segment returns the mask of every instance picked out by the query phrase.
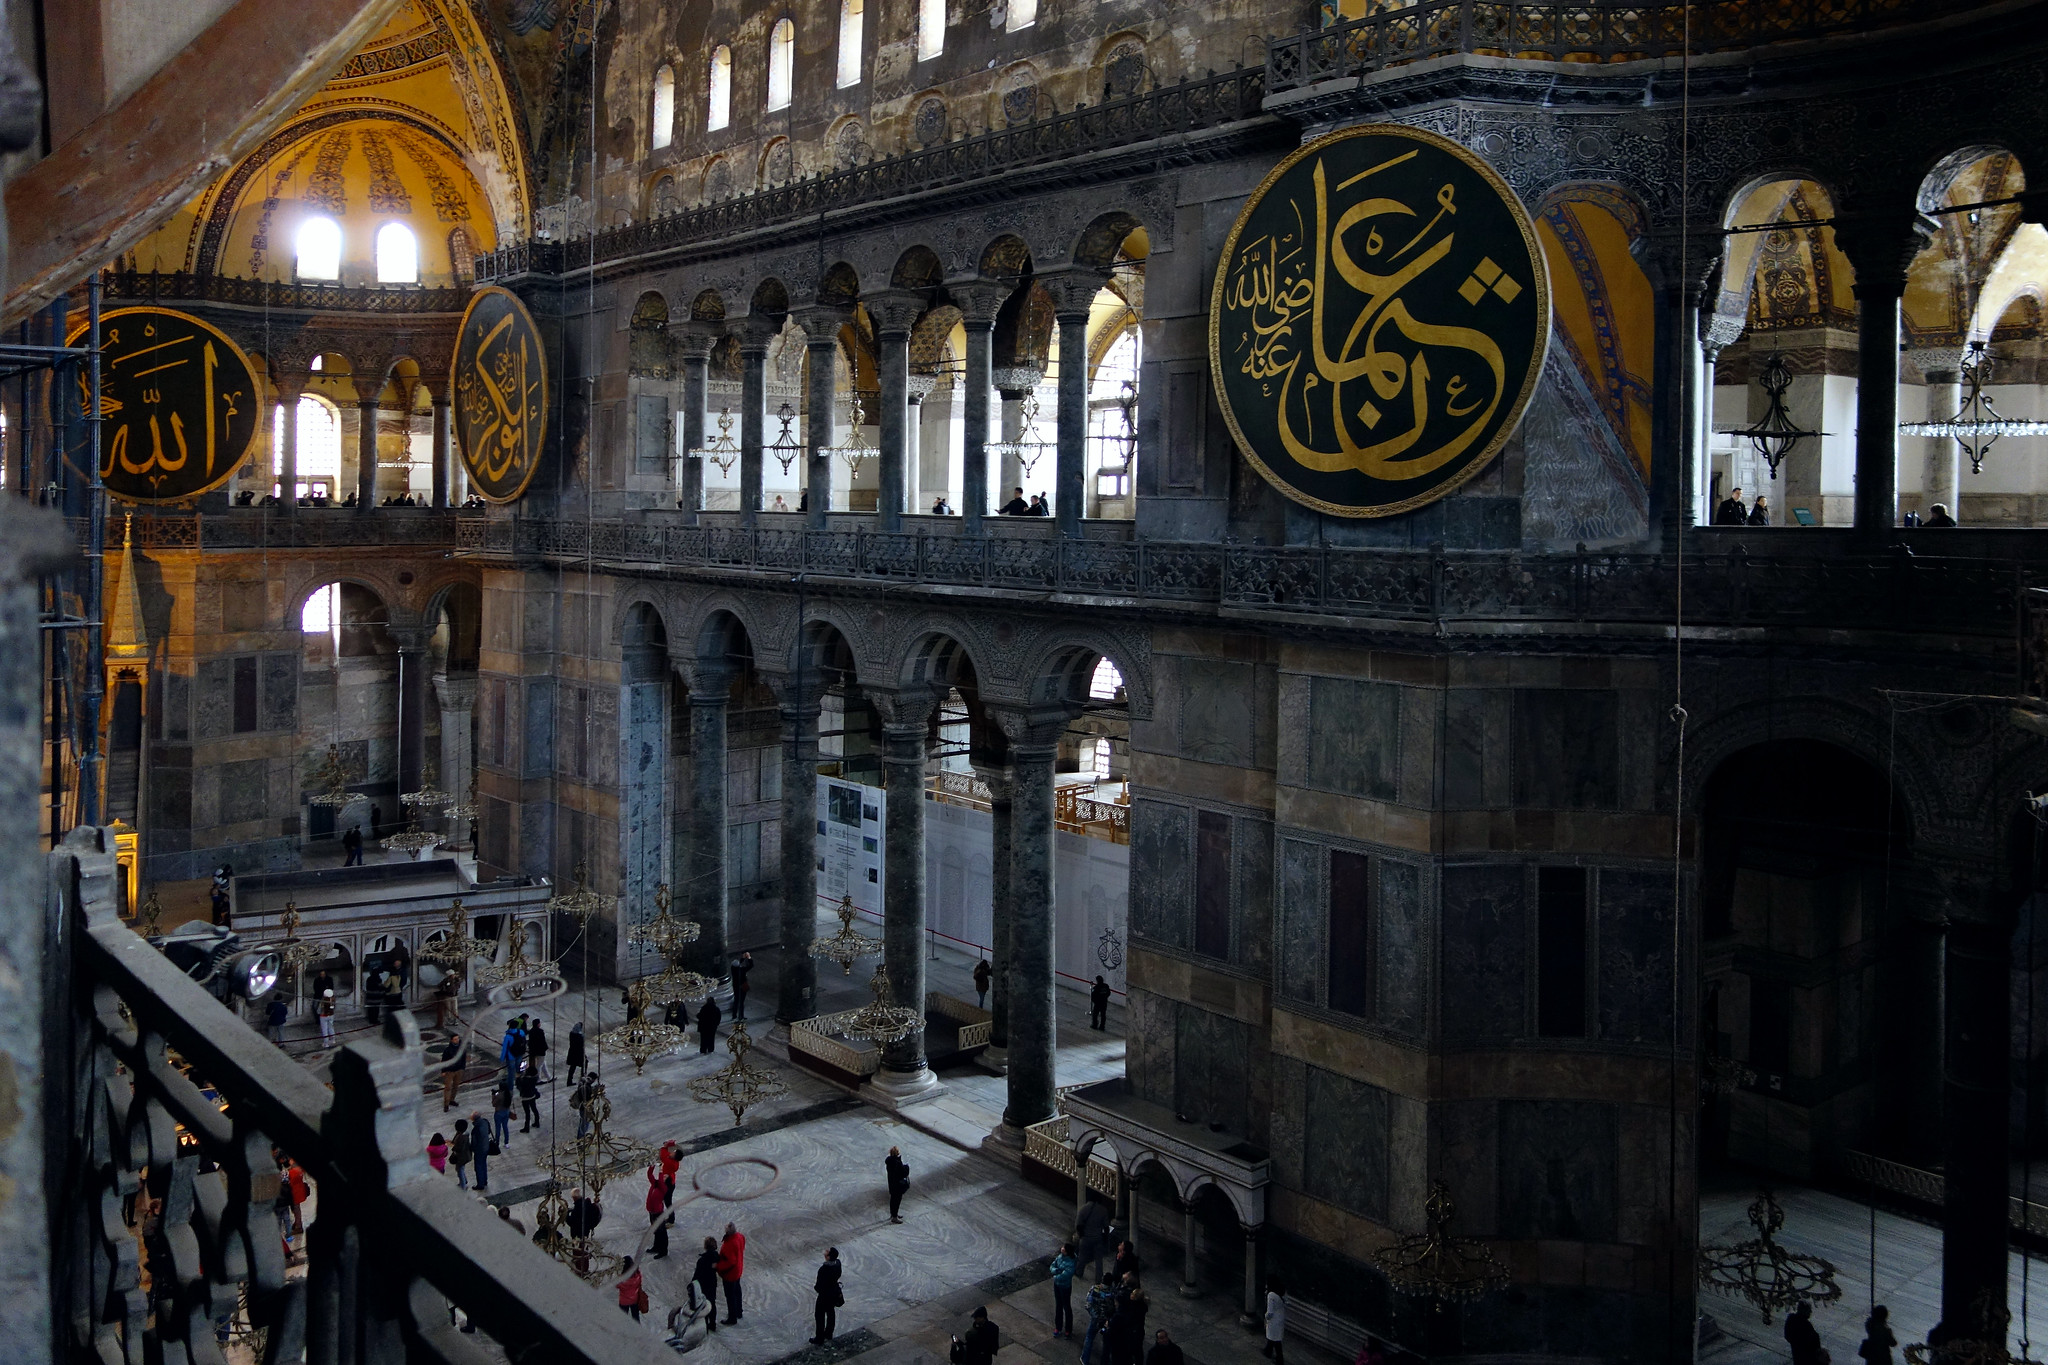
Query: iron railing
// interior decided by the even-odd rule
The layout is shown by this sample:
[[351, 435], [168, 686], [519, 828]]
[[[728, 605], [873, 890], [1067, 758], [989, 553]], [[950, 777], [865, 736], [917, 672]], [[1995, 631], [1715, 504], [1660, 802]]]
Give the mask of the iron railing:
[[1512, 3], [1501, 0], [1418, 0], [1319, 30], [1267, 40], [1266, 89], [1277, 93], [1335, 79], [1365, 76], [1391, 66], [1453, 54], [1483, 54], [1517, 59], [1601, 63], [1749, 50], [1780, 42], [1808, 40], [1939, 18], [1983, 6], [1984, 0], [1805, 0], [1765, 4], [1750, 0], [1709, 0], [1705, 3]]
[[[335, 506], [326, 508], [296, 508], [291, 515], [260, 507], [212, 513], [140, 512], [126, 523], [136, 548], [146, 550], [234, 550], [310, 548], [385, 548], [450, 549], [455, 545], [458, 513], [453, 509], [379, 508], [362, 515], [353, 508]], [[119, 524], [110, 528], [110, 541], [123, 533]], [[73, 530], [83, 535], [83, 521], [73, 521]]]
[[1257, 67], [1207, 75], [1129, 97], [997, 129], [768, 188], [566, 242], [523, 241], [477, 258], [476, 279], [484, 283], [524, 274], [557, 275], [569, 270], [722, 238], [763, 227], [981, 179], [1016, 168], [1061, 161], [1090, 153], [1238, 122], [1257, 114], [1263, 96], [1265, 72]]
[[[392, 1015], [379, 1038], [345, 1045], [331, 1060], [331, 1088], [258, 1035], [115, 916], [111, 841], [105, 831], [77, 829], [51, 861], [71, 957], [75, 1048], [54, 1064], [69, 1086], [74, 1189], [65, 1192], [70, 1245], [53, 1258], [76, 1359], [220, 1361], [222, 1336], [241, 1336], [259, 1363], [335, 1359], [353, 1349], [377, 1361], [456, 1362], [481, 1360], [477, 1345], [457, 1334], [451, 1304], [518, 1358], [605, 1365], [673, 1359], [652, 1330], [629, 1323], [593, 1290], [428, 1164], [421, 1140], [423, 1064], [419, 1033], [408, 1011]], [[273, 1143], [306, 1170], [318, 1190], [305, 1235], [306, 1275], [289, 1277], [277, 1202], [281, 1175]]]
[[[1166, 606], [1181, 604], [1417, 622], [1574, 621], [1669, 626], [1680, 573], [1678, 561], [1657, 554], [1421, 551], [892, 533], [858, 529], [800, 530], [470, 517], [459, 520], [457, 550], [480, 556], [585, 562], [616, 566], [802, 573], [866, 582], [1061, 593]], [[1741, 544], [1682, 562], [1688, 624], [1893, 630], [2013, 638], [2028, 571], [2011, 559], [1819, 553], [1749, 554]]]
[[106, 298], [130, 304], [152, 302], [207, 302], [294, 311], [341, 311], [386, 314], [462, 313], [471, 293], [462, 287], [428, 288], [409, 286], [346, 287], [336, 284], [267, 281], [187, 272], [129, 271], [107, 270], [102, 276]]

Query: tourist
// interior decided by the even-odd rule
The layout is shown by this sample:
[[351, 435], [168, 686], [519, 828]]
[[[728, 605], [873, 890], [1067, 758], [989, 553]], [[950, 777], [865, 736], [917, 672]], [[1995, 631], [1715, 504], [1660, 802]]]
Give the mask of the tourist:
[[1155, 1342], [1147, 1356], [1145, 1365], [1184, 1365], [1184, 1356], [1180, 1347], [1172, 1341], [1167, 1330], [1162, 1328], [1156, 1332]]
[[1042, 517], [1051, 515], [1050, 509], [1043, 494], [1034, 494], [1029, 508], [1026, 515]]
[[1811, 1321], [1811, 1302], [1801, 1301], [1788, 1316], [1782, 1330], [1784, 1338], [1790, 1347], [1793, 1365], [1822, 1365], [1827, 1356], [1822, 1348], [1819, 1336]]
[[521, 1132], [525, 1133], [542, 1125], [538, 1110], [538, 1081], [534, 1066], [530, 1063], [520, 1071], [516, 1085], [523, 1112]]
[[618, 1300], [621, 1311], [625, 1312], [636, 1322], [640, 1321], [641, 1314], [647, 1306], [642, 1274], [634, 1266], [633, 1258], [627, 1255], [620, 1266], [625, 1275], [617, 1284]]
[[567, 1228], [572, 1238], [589, 1238], [602, 1220], [603, 1214], [600, 1203], [594, 1198], [586, 1197], [578, 1187], [572, 1190], [570, 1207], [566, 1220]]
[[1113, 1261], [1112, 1275], [1121, 1284], [1127, 1277], [1139, 1274], [1143, 1268], [1142, 1262], [1132, 1245], [1127, 1241], [1120, 1241], [1116, 1245]]
[[476, 1175], [476, 1189], [480, 1194], [488, 1191], [488, 1157], [498, 1145], [497, 1140], [486, 1128], [480, 1111], [473, 1111], [469, 1121], [472, 1135], [472, 1154]]
[[1717, 505], [1713, 518], [1713, 525], [1744, 525], [1747, 520], [1747, 513], [1742, 501], [1742, 488], [1736, 487], [1731, 490], [1730, 496]]
[[289, 1008], [282, 992], [273, 992], [266, 1010], [265, 1019], [274, 1043], [280, 1046], [284, 1043], [283, 1032], [289, 1016]]
[[742, 1281], [746, 1240], [730, 1221], [726, 1226], [723, 1239], [719, 1246], [716, 1267], [718, 1276], [723, 1284], [727, 1308], [726, 1325], [736, 1325], [742, 1318]]
[[1884, 1305], [1874, 1305], [1865, 1324], [1865, 1339], [1859, 1348], [1858, 1355], [1869, 1365], [1893, 1365], [1893, 1350], [1898, 1343], [1888, 1321], [1888, 1308]]
[[778, 493], [775, 497], [771, 510], [778, 513], [785, 513], [790, 510], [783, 495]]
[[645, 1171], [648, 1187], [644, 1202], [645, 1209], [649, 1216], [650, 1224], [660, 1223], [668, 1202], [664, 1199], [664, 1184], [660, 1166], [656, 1163], [649, 1166]]
[[1107, 1329], [1117, 1307], [1117, 1297], [1113, 1280], [1104, 1276], [1089, 1292], [1085, 1307], [1089, 1316], [1090, 1326], [1085, 1336], [1080, 1358], [1084, 1365], [1089, 1365], [1098, 1335], [1106, 1337]]
[[994, 1324], [989, 1321], [986, 1308], [978, 1307], [973, 1311], [967, 1335], [964, 1339], [958, 1336], [952, 1338], [951, 1360], [954, 1365], [991, 1365], [999, 1349], [999, 1334]]
[[512, 1080], [525, 1056], [526, 1046], [526, 1035], [519, 1019], [516, 1017], [507, 1021], [506, 1030], [501, 1045], [501, 1061], [506, 1065], [506, 1079], [508, 1084]]
[[304, 1234], [303, 1206], [309, 1197], [308, 1177], [302, 1166], [294, 1160], [288, 1160], [285, 1172], [285, 1185], [288, 1191], [291, 1204], [291, 1217], [293, 1236], [299, 1236]]
[[667, 1259], [668, 1247], [669, 1232], [674, 1223], [674, 1214], [656, 1213], [651, 1249], [653, 1259]]
[[892, 1146], [885, 1160], [885, 1176], [889, 1197], [890, 1223], [901, 1224], [900, 1209], [901, 1201], [909, 1185], [909, 1168], [898, 1147]]
[[1072, 1283], [1078, 1267], [1071, 1243], [1062, 1243], [1056, 1256], [1049, 1265], [1054, 1299], [1053, 1335], [1055, 1339], [1064, 1338], [1071, 1339], [1073, 1334]]
[[978, 996], [978, 1008], [987, 1009], [987, 996], [993, 975], [991, 967], [987, 959], [979, 959], [973, 971], [973, 981]]
[[500, 1221], [506, 1224], [522, 1237], [527, 1233], [523, 1222], [513, 1217], [510, 1206], [501, 1204], [498, 1208], [498, 1214]]
[[316, 974], [313, 983], [313, 991], [316, 997], [334, 990], [336, 985], [334, 977], [324, 965]]
[[1268, 1278], [1264, 1319], [1265, 1339], [1263, 1354], [1277, 1365], [1284, 1365], [1284, 1338], [1286, 1322], [1286, 1295], [1281, 1277], [1273, 1276]]
[[699, 1011], [697, 1017], [697, 1025], [700, 1043], [700, 1055], [708, 1055], [712, 1053], [716, 1039], [717, 1029], [722, 1016], [714, 998], [707, 997], [704, 1004]]
[[719, 1257], [719, 1248], [716, 1239], [708, 1236], [703, 1239], [702, 1249], [692, 1272], [692, 1283], [703, 1295], [707, 1304], [706, 1323], [707, 1332], [716, 1332], [718, 1324], [717, 1299], [717, 1273], [716, 1268]]
[[1149, 1312], [1149, 1297], [1143, 1289], [1138, 1274], [1133, 1271], [1123, 1275], [1117, 1294], [1117, 1307], [1108, 1327], [1109, 1353], [1112, 1365], [1141, 1365], [1144, 1348], [1146, 1319]]
[[437, 1131], [432, 1135], [426, 1149], [430, 1165], [438, 1173], [445, 1175], [450, 1148], [443, 1135]]
[[1945, 504], [1936, 503], [1931, 505], [1928, 516], [1922, 525], [1932, 528], [1952, 528], [1958, 525]]
[[320, 993], [316, 1006], [316, 1011], [322, 1042], [331, 1044], [335, 1037], [334, 1019], [336, 1010], [335, 995], [333, 989], [326, 989]]
[[999, 510], [998, 515], [1013, 516], [1029, 515], [1029, 506], [1024, 497], [1024, 491], [1023, 487], [1017, 487], [1014, 491], [1012, 499], [1005, 503]]
[[584, 1030], [582, 1021], [580, 1020], [571, 1027], [569, 1040], [565, 1054], [565, 1076], [573, 1078], [575, 1073], [586, 1068]]
[[1766, 499], [1760, 495], [1756, 499], [1750, 510], [1747, 520], [1748, 525], [1754, 527], [1768, 527], [1771, 523]]
[[664, 1142], [656, 1155], [662, 1172], [664, 1191], [664, 1207], [672, 1205], [680, 1161], [680, 1149], [673, 1139]]
[[467, 1036], [459, 1028], [449, 1039], [439, 1054], [440, 1074], [444, 1114], [451, 1108], [466, 1064]]
[[730, 970], [733, 998], [732, 1016], [736, 1021], [745, 1019], [744, 1007], [749, 988], [749, 978], [754, 965], [751, 952], [743, 952], [732, 964]]
[[374, 1028], [380, 1024], [381, 1006], [385, 990], [385, 979], [381, 970], [373, 967], [363, 978], [362, 985], [364, 1011], [367, 1025]]
[[1099, 1281], [1102, 1277], [1102, 1264], [1111, 1234], [1111, 1220], [1109, 1211], [1101, 1202], [1089, 1197], [1077, 1218], [1078, 1262], [1090, 1266], [1091, 1280]]
[[1097, 1030], [1106, 1030], [1106, 1014], [1114, 992], [1103, 975], [1098, 974], [1090, 992], [1090, 1028]]
[[382, 1005], [389, 1019], [396, 1020], [406, 1007], [400, 980], [395, 974], [388, 974], [386, 978], [387, 986]]
[[535, 1072], [537, 1081], [546, 1082], [552, 1079], [546, 1068], [546, 1055], [549, 1049], [549, 1042], [540, 1019], [536, 1016], [531, 1021], [527, 1030], [526, 1047], [529, 1068]]
[[455, 1011], [458, 989], [457, 978], [450, 972], [444, 976], [436, 988], [434, 997], [435, 1015], [435, 1027], [445, 1029], [450, 1013]]
[[509, 1077], [499, 1081], [490, 1092], [493, 1111], [493, 1134], [495, 1143], [502, 1148], [508, 1148], [513, 1107], [513, 1086]]
[[815, 1303], [814, 1310], [815, 1334], [810, 1340], [813, 1345], [823, 1344], [832, 1340], [836, 1333], [836, 1309], [845, 1303], [841, 1284], [842, 1268], [836, 1248], [828, 1248], [814, 1280]]
[[689, 1022], [686, 1010], [686, 1002], [679, 997], [675, 997], [666, 1002], [663, 1011], [663, 1023], [687, 1033], [689, 1026]]
[[599, 1090], [597, 1072], [586, 1070], [571, 1096], [570, 1105], [578, 1112], [578, 1140], [588, 1132], [591, 1125], [590, 1110]]
[[943, 492], [936, 496], [932, 510], [932, 515], [939, 516], [949, 516], [955, 514]]
[[472, 1157], [472, 1141], [467, 1120], [457, 1120], [454, 1125], [454, 1136], [449, 1153], [449, 1158], [454, 1164], [460, 1188], [466, 1190], [468, 1186], [468, 1167]]

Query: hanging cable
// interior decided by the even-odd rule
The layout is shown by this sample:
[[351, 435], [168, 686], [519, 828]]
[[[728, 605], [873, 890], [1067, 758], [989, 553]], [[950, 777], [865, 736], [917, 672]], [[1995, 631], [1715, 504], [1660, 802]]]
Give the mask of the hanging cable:
[[[1695, 336], [1680, 337], [1679, 409], [1685, 420], [1676, 488], [1679, 516], [1674, 518], [1674, 698], [1669, 714], [1676, 727], [1672, 823], [1672, 886], [1671, 1047], [1667, 1123], [1667, 1205], [1671, 1238], [1679, 1236], [1678, 1171], [1680, 1080], [1684, 1031], [1682, 970], [1688, 963], [1683, 947], [1686, 710], [1684, 706], [1684, 545], [1691, 513], [1693, 471], [1683, 453], [1696, 445], [1699, 423], [1693, 415], [1698, 380], [1691, 359]], [[1679, 282], [1678, 314], [1681, 327], [1697, 328], [1689, 305], [1692, 288], [1689, 253], [1691, 200], [1689, 171], [1692, 4], [1687, 0], [1682, 10], [1680, 141]], [[1680, 1277], [1691, 1269], [1676, 1255], [1670, 1255], [1667, 1346], [1675, 1351], [1679, 1327], [1677, 1316], [1684, 1286]], [[1697, 1340], [1697, 1308], [1687, 1331]]]

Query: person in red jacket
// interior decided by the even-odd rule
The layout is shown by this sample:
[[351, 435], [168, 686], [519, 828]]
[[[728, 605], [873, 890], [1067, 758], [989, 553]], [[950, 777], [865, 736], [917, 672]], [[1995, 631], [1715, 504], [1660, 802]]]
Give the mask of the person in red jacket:
[[744, 1269], [745, 1237], [738, 1232], [734, 1224], [727, 1223], [715, 1268], [723, 1286], [727, 1307], [726, 1325], [735, 1325], [742, 1318], [742, 1298], [741, 1281]]
[[634, 1266], [633, 1257], [624, 1258], [621, 1268], [625, 1275], [617, 1284], [619, 1308], [637, 1322], [645, 1308], [644, 1299], [643, 1276]]

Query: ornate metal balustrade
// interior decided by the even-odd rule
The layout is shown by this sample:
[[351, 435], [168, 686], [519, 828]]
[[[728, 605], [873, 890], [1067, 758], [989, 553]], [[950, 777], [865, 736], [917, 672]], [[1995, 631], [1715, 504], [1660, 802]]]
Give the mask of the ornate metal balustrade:
[[177, 272], [107, 271], [102, 274], [106, 298], [125, 303], [160, 302], [205, 302], [293, 311], [340, 311], [385, 314], [462, 313], [471, 292], [465, 288], [425, 288], [414, 286], [345, 287], [339, 284], [282, 282]]
[[1985, 0], [1798, 0], [1794, 3], [1760, 4], [1752, 0], [1708, 0], [1704, 3], [1502, 3], [1497, 0], [1420, 0], [1326, 28], [1267, 41], [1266, 89], [1275, 93], [1331, 79], [1357, 77], [1402, 64], [1452, 54], [1480, 54], [1527, 60], [1602, 63], [1750, 50], [1774, 43], [1813, 39], [1940, 18], [1984, 6]]
[[[51, 861], [72, 968], [72, 1048], [54, 1068], [70, 1081], [69, 1141], [68, 1246], [53, 1256], [76, 1355], [107, 1361], [219, 1360], [222, 1335], [241, 1336], [262, 1365], [295, 1360], [478, 1361], [478, 1346], [456, 1334], [450, 1303], [519, 1358], [604, 1365], [672, 1359], [649, 1328], [633, 1326], [593, 1290], [429, 1166], [421, 1142], [422, 1054], [410, 1013], [400, 1012], [376, 1040], [348, 1045], [332, 1058], [332, 1090], [252, 1031], [113, 914], [111, 840], [89, 829], [74, 831]], [[273, 1143], [299, 1162], [315, 1184], [304, 1277], [289, 1276], [275, 1201], [280, 1181]]]
[[735, 235], [763, 227], [990, 177], [1007, 171], [1238, 122], [1257, 114], [1263, 96], [1265, 72], [1255, 66], [1193, 79], [1142, 94], [949, 141], [930, 147], [811, 177], [569, 241], [516, 243], [477, 259], [476, 278], [482, 284], [527, 273], [549, 275]]
[[[300, 508], [291, 516], [269, 509], [239, 509], [222, 513], [140, 512], [130, 520], [135, 548], [145, 550], [205, 550], [393, 548], [450, 549], [456, 544], [457, 512], [415, 508], [377, 509], [368, 515], [357, 515], [354, 508]], [[123, 532], [118, 516], [109, 518], [109, 543], [116, 544]], [[83, 520], [74, 520], [71, 527], [83, 544], [86, 529]]]
[[[1679, 567], [1671, 558], [1646, 554], [1413, 551], [931, 535], [850, 530], [776, 530], [469, 517], [458, 523], [457, 550], [487, 557], [581, 562], [635, 568], [795, 572], [876, 583], [947, 585], [1088, 597], [1163, 607], [1198, 606], [1426, 623], [1586, 622], [1669, 627], [1676, 602]], [[2014, 639], [2020, 590], [2048, 578], [2033, 537], [2005, 550], [2027, 559], [1809, 553], [1748, 554], [1742, 546], [1684, 559], [1685, 616], [1689, 625], [1901, 631]]]

